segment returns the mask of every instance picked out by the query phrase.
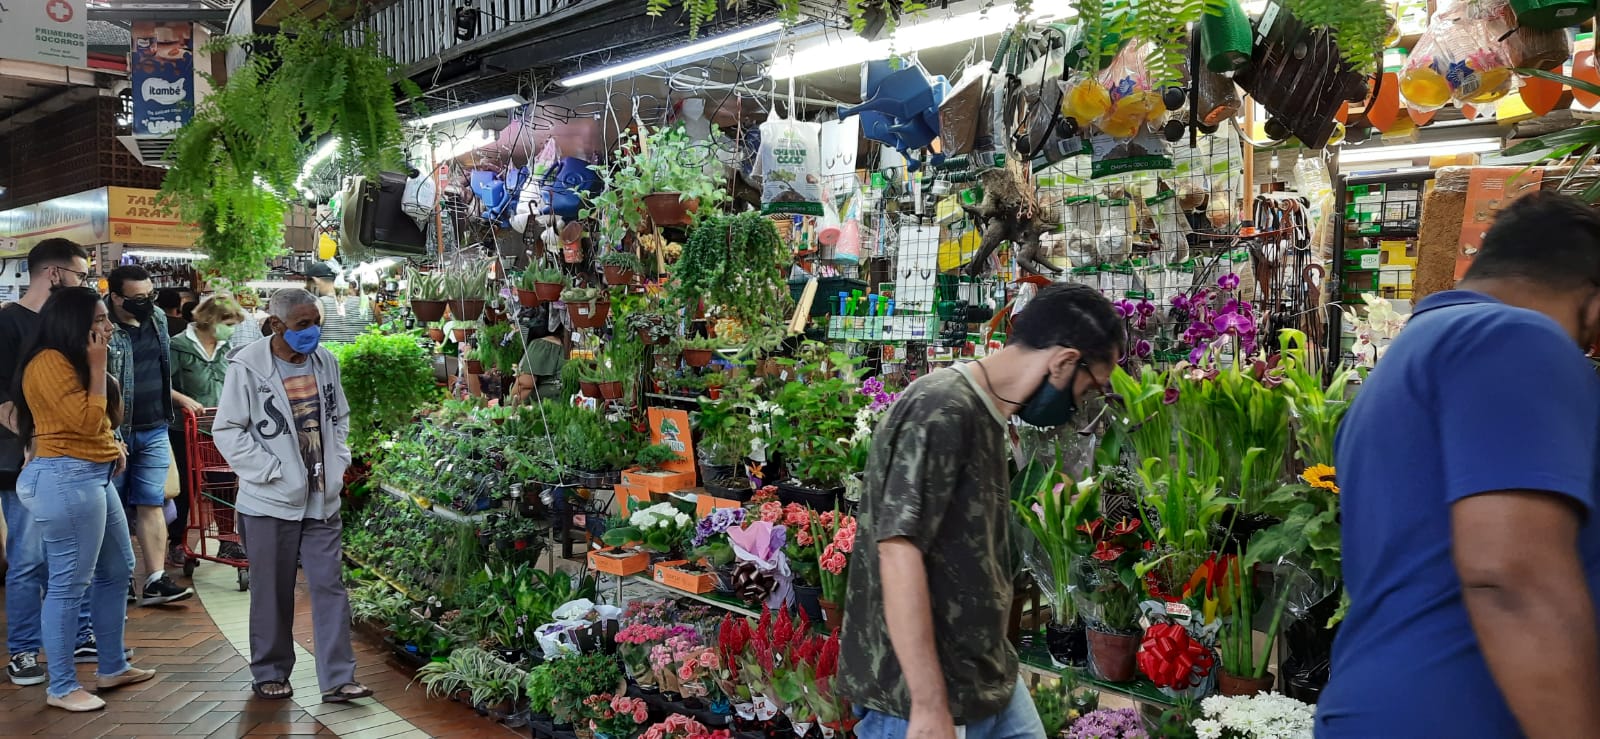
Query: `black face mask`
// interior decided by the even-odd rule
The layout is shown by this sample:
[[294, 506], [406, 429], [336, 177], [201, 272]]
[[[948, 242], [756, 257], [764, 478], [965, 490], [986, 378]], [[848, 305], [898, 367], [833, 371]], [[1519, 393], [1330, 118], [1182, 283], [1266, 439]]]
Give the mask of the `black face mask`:
[[150, 298], [135, 299], [123, 298], [122, 304], [122, 308], [131, 315], [140, 320], [146, 319], [153, 315], [154, 309], [154, 303]]
[[1078, 371], [1086, 366], [1081, 360], [1073, 369], [1067, 380], [1065, 391], [1057, 388], [1051, 383], [1048, 373], [1043, 379], [1039, 387], [1029, 398], [1017, 414], [1020, 419], [1033, 426], [1047, 428], [1063, 426], [1071, 422], [1077, 411], [1076, 400], [1074, 396], [1075, 379]]

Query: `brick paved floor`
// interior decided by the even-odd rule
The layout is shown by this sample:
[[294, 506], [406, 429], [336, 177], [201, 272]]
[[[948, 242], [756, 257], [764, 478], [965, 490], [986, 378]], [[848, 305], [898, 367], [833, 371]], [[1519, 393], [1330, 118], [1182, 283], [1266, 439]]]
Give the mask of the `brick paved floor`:
[[[254, 737], [308, 735], [376, 739], [383, 737], [506, 737], [518, 734], [459, 704], [425, 697], [420, 686], [409, 687], [410, 672], [390, 659], [384, 647], [357, 639], [358, 678], [375, 689], [375, 698], [344, 705], [320, 703], [309, 654], [302, 654], [295, 671], [296, 699], [266, 702], [252, 697], [247, 662], [233, 644], [242, 644], [246, 631], [240, 613], [247, 594], [237, 593], [231, 568], [203, 563], [195, 578], [203, 596], [179, 604], [150, 608], [130, 607], [126, 643], [135, 650], [133, 664], [159, 671], [152, 681], [109, 693], [107, 710], [77, 715], [44, 705], [44, 685], [19, 688], [0, 676], [0, 739], [23, 736], [81, 739], [153, 736]], [[296, 642], [308, 652], [312, 647], [309, 602], [303, 586], [297, 599]], [[79, 665], [79, 676], [85, 685], [93, 685], [93, 665]]]

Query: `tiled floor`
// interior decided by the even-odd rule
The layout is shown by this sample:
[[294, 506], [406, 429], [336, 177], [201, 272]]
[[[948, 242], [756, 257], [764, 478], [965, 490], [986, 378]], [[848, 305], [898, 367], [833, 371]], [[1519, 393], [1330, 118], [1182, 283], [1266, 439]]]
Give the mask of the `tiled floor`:
[[[308, 735], [376, 739], [387, 737], [505, 737], [518, 735], [460, 704], [425, 698], [420, 686], [408, 688], [411, 673], [389, 659], [383, 647], [357, 639], [358, 678], [377, 691], [374, 698], [347, 704], [323, 704], [315, 682], [308, 596], [299, 593], [295, 633], [299, 655], [294, 677], [295, 697], [285, 702], [253, 699], [247, 662], [246, 594], [237, 591], [233, 569], [204, 563], [194, 577], [200, 597], [178, 604], [153, 608], [130, 608], [126, 643], [135, 650], [133, 664], [159, 671], [155, 680], [108, 694], [106, 711], [75, 715], [44, 705], [44, 686], [19, 688], [0, 677], [0, 739], [17, 736], [72, 738], [162, 736], [254, 737]], [[92, 686], [94, 665], [79, 665], [80, 681]]]

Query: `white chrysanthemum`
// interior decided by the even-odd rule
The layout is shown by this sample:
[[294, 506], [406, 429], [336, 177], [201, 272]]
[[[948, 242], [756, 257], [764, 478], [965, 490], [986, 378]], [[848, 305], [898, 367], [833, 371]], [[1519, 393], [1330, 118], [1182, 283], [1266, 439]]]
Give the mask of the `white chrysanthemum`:
[[1195, 721], [1192, 726], [1198, 739], [1220, 739], [1222, 730], [1220, 725], [1216, 721], [1207, 719], [1200, 719]]

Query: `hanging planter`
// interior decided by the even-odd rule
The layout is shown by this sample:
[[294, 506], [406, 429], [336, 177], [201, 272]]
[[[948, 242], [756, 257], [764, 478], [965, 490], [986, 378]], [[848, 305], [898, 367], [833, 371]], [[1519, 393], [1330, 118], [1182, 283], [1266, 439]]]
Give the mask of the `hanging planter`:
[[518, 304], [523, 307], [531, 308], [536, 307], [542, 302], [535, 291], [516, 288], [515, 293]]
[[693, 368], [700, 368], [709, 365], [715, 350], [705, 349], [684, 348], [681, 353], [683, 359], [686, 365]]
[[443, 318], [447, 303], [442, 300], [410, 300], [410, 308], [418, 321], [427, 322], [439, 321]]
[[617, 400], [622, 398], [623, 394], [623, 383], [620, 381], [609, 381], [597, 383], [600, 398], [607, 400]]
[[480, 299], [452, 299], [449, 303], [450, 310], [456, 320], [473, 321], [482, 317], [485, 307], [485, 301]]
[[563, 282], [535, 282], [534, 287], [533, 294], [537, 303], [542, 303], [553, 302], [559, 300], [563, 291], [566, 287]]
[[484, 373], [483, 363], [477, 359], [467, 359], [467, 370], [468, 374], [476, 375]]
[[568, 303], [568, 311], [574, 328], [589, 329], [603, 327], [610, 312], [610, 301], [596, 301], [584, 303]]
[[682, 194], [671, 192], [659, 192], [644, 196], [644, 207], [650, 214], [650, 222], [662, 227], [677, 226], [688, 226], [694, 214], [700, 210], [700, 200], [693, 198], [684, 201]]
[[428, 337], [435, 343], [442, 343], [445, 339], [445, 333], [443, 329], [439, 327], [429, 327], [427, 330]]
[[601, 398], [601, 393], [599, 383], [588, 381], [579, 381], [580, 390], [584, 396], [592, 398]]
[[476, 333], [476, 328], [470, 325], [464, 326], [457, 325], [451, 328], [451, 333], [455, 341], [459, 343], [465, 341]]
[[628, 286], [634, 283], [637, 273], [624, 267], [609, 265], [605, 265], [603, 268], [604, 279], [607, 284], [613, 286]]

